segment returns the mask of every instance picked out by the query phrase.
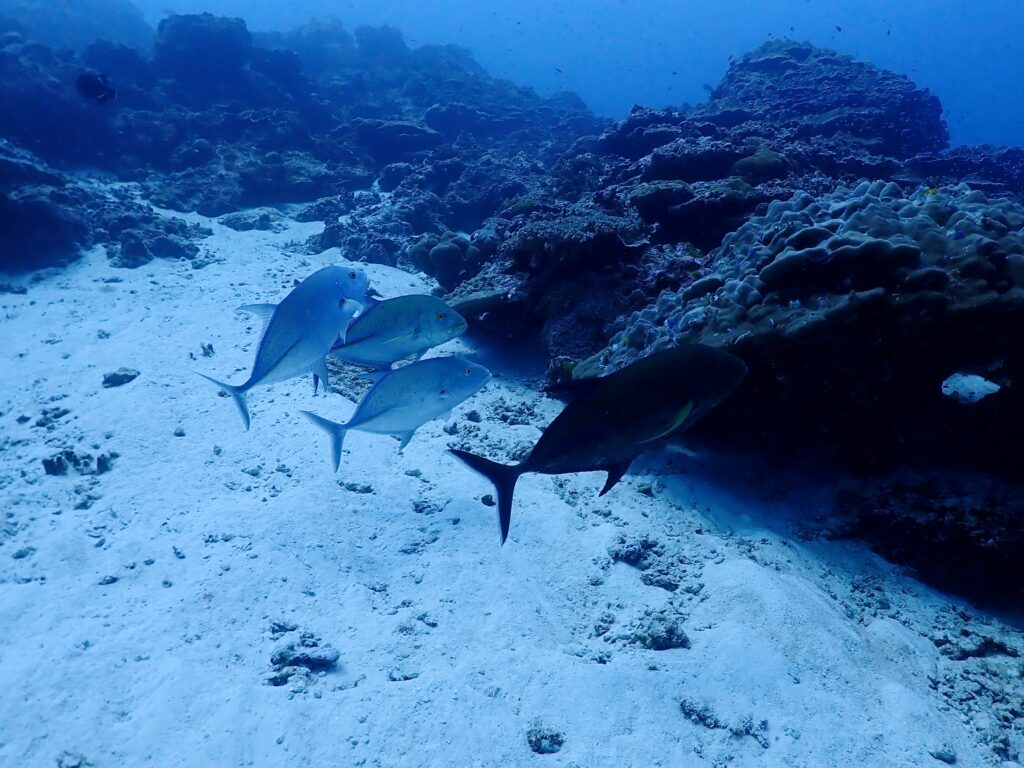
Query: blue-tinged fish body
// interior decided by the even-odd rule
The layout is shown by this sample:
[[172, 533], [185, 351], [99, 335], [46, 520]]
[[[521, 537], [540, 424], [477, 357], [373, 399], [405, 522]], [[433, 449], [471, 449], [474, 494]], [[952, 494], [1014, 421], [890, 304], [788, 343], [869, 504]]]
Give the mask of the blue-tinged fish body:
[[287, 380], [311, 371], [326, 382], [325, 356], [337, 338], [345, 333], [347, 327], [360, 305], [348, 296], [366, 290], [365, 276], [359, 271], [333, 265], [317, 271], [302, 281], [273, 309], [260, 341], [249, 377], [242, 385], [229, 385], [206, 377], [233, 395], [248, 430], [249, 417], [244, 395], [253, 387]]
[[405, 446], [419, 427], [431, 420], [447, 413], [481, 389], [490, 378], [489, 370], [459, 357], [440, 357], [418, 361], [401, 367], [387, 374], [370, 389], [360, 402], [350, 420], [343, 425], [306, 412], [308, 417], [332, 436], [332, 459], [336, 471], [339, 465], [343, 439], [346, 432], [353, 429], [371, 433], [393, 435], [401, 439], [401, 447]]
[[331, 352], [332, 356], [347, 362], [382, 368], [390, 367], [393, 363], [415, 355], [419, 355], [462, 334], [467, 328], [466, 319], [440, 299], [429, 295], [408, 295], [381, 301], [360, 314], [351, 324], [344, 340], [337, 342]]

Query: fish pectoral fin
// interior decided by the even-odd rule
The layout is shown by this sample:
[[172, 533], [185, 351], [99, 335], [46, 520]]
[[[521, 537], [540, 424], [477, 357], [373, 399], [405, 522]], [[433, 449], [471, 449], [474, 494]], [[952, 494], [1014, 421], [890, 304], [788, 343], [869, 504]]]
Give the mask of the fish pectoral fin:
[[690, 401], [682, 408], [677, 413], [671, 424], [665, 429], [657, 434], [640, 442], [642, 443], [650, 443], [669, 436], [681, 428], [693, 411], [694, 402]]
[[691, 459], [697, 459], [701, 456], [700, 452], [691, 448], [686, 444], [673, 442], [664, 447], [665, 452], [667, 453], [685, 456]]
[[360, 374], [360, 378], [368, 380], [374, 384], [376, 384], [380, 382], [393, 371], [389, 368], [385, 370], [367, 372]]
[[613, 488], [621, 479], [629, 468], [631, 460], [610, 465], [602, 468], [607, 472], [607, 478], [605, 484], [599, 494], [599, 496], [603, 496]]
[[407, 432], [397, 433], [395, 436], [399, 438], [400, 442], [399, 451], [400, 452], [406, 447], [412, 438], [416, 430], [406, 431]]
[[329, 377], [326, 365], [326, 358], [321, 358], [312, 368], [314, 388], [314, 395], [316, 395], [318, 387], [318, 381], [322, 381], [325, 393], [332, 393], [333, 390], [330, 384]]

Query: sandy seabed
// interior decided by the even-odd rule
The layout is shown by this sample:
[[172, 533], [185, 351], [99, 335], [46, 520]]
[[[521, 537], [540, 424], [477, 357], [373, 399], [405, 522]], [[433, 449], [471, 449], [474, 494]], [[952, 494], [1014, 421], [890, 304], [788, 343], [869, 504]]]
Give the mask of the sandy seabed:
[[[855, 543], [804, 542], [795, 532], [820, 501], [766, 501], [701, 475], [698, 462], [655, 456], [642, 461], [608, 496], [597, 499], [604, 475], [525, 476], [518, 488], [510, 540], [500, 548], [495, 511], [480, 500], [493, 489], [443, 450], [456, 442], [504, 457], [534, 441], [561, 406], [499, 360], [482, 358], [499, 376], [447, 420], [427, 423], [401, 454], [392, 438], [352, 433], [337, 476], [330, 471], [326, 439], [298, 413], [305, 408], [342, 421], [354, 408], [344, 395], [314, 396], [308, 378], [253, 391], [253, 429], [245, 433], [233, 404], [193, 372], [241, 382], [252, 360], [260, 323], [232, 311], [240, 304], [279, 300], [297, 278], [342, 259], [338, 251], [305, 256], [298, 245], [323, 225], [292, 223], [283, 232], [236, 232], [198, 216], [215, 231], [201, 246], [213, 262], [197, 271], [189, 263], [154, 262], [133, 271], [111, 268], [101, 249], [31, 285], [27, 294], [0, 297], [0, 766], [86, 766], [937, 766], [954, 754], [958, 765], [991, 765], [999, 724], [979, 696], [973, 710], [951, 702], [962, 672], [985, 659], [952, 660], [933, 640], [937, 632], [1011, 633], [1010, 629], [916, 583]], [[65, 450], [95, 456], [118, 454], [105, 473], [47, 475], [42, 461]], [[271, 661], [284, 646], [304, 643], [339, 660], [330, 670], [281, 669]], [[431, 289], [428, 278], [369, 264], [372, 284], [384, 297]], [[141, 371], [129, 384], [105, 389], [102, 377], [123, 366]], [[434, 352], [475, 353], [461, 340]]]

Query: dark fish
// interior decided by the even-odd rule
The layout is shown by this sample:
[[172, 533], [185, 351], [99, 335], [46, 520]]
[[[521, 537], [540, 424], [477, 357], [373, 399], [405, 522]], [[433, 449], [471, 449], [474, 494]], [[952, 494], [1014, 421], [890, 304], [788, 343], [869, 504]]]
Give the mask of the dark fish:
[[707, 83], [703, 83], [702, 88], [709, 93], [714, 93], [714, 87]]
[[837, 32], [842, 32], [842, 28], [840, 25], [836, 25], [836, 27], [835, 28]]
[[116, 98], [117, 92], [116, 88], [111, 85], [106, 74], [97, 73], [90, 71], [81, 73], [76, 79], [74, 84], [81, 95], [100, 104]]
[[616, 485], [637, 456], [663, 440], [688, 428], [733, 391], [745, 377], [747, 367], [740, 359], [723, 350], [699, 344], [689, 344], [651, 355], [605, 377], [577, 380], [572, 385], [578, 394], [547, 428], [526, 459], [518, 465], [503, 465], [462, 450], [450, 449], [453, 454], [493, 483], [497, 492], [502, 544], [508, 536], [515, 485], [520, 476], [527, 473], [560, 474], [587, 471], [606, 471], [608, 477], [599, 495], [604, 495]]

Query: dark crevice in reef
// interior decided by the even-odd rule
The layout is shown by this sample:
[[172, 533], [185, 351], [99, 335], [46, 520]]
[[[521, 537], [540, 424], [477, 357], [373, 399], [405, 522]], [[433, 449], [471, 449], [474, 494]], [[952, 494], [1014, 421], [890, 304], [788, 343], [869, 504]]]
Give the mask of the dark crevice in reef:
[[[176, 210], [225, 217], [224, 224], [245, 228], [274, 226], [274, 211], [229, 216], [243, 208], [290, 205], [289, 215], [325, 225], [305, 246], [311, 252], [339, 246], [348, 258], [422, 270], [434, 276], [479, 333], [540, 344], [547, 356], [551, 381], [608, 372], [644, 354], [687, 340], [729, 347], [747, 362], [751, 375], [732, 399], [697, 428], [697, 435], [730, 447], [769, 453], [823, 452], [873, 482], [910, 469], [925, 477], [915, 491], [843, 504], [861, 511], [848, 530], [939, 586], [975, 596], [998, 592], [1008, 557], [1019, 549], [1016, 497], [1024, 453], [1024, 357], [1017, 333], [1024, 315], [1024, 148], [950, 148], [939, 100], [907, 78], [805, 42], [773, 41], [733, 61], [706, 104], [659, 110], [638, 107], [618, 123], [597, 118], [572, 93], [546, 98], [488, 74], [457, 46], [408, 47], [397, 30], [316, 22], [286, 33], [251, 34], [242, 20], [203, 15], [167, 17], [150, 36], [124, 31], [112, 42], [46, 40], [39, 30], [0, 25], [0, 211], [6, 223], [0, 233], [0, 270], [14, 272], [64, 264], [83, 248], [102, 244], [115, 265], [136, 266], [154, 258], [186, 258], [201, 267], [204, 230], [159, 216], [124, 188], [86, 184], [81, 170], [132, 183], [142, 199]], [[927, 481], [947, 466], [963, 472], [962, 489], [1001, 483], [1006, 492], [981, 494], [969, 536], [940, 505], [969, 493]], [[955, 373], [977, 374], [1002, 387], [973, 405], [943, 395], [940, 384]], [[73, 83], [85, 71], [106, 72], [118, 95], [102, 104], [82, 97]], [[941, 565], [950, 558], [962, 564], [962, 580]]]

